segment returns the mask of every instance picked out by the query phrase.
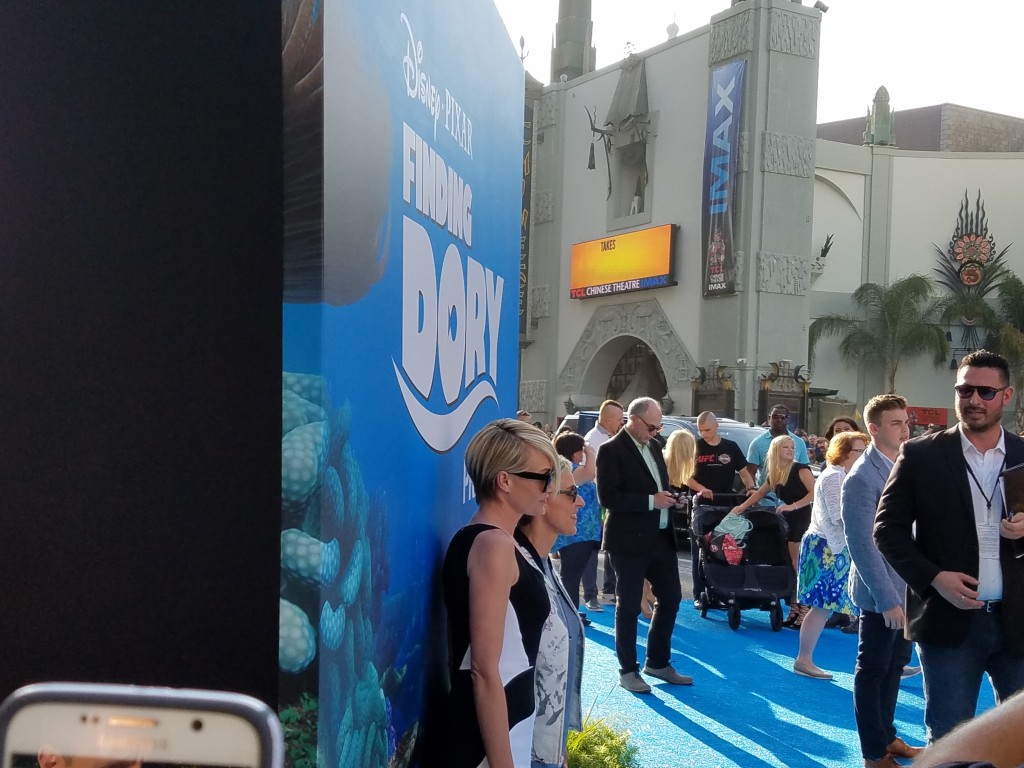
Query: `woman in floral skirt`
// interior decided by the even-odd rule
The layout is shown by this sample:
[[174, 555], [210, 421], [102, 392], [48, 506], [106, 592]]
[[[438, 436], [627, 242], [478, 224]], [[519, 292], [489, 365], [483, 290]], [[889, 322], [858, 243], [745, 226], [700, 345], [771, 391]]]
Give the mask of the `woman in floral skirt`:
[[856, 610], [850, 598], [847, 584], [851, 565], [840, 512], [840, 497], [842, 484], [847, 472], [860, 457], [871, 439], [865, 433], [848, 431], [835, 434], [829, 446], [826, 458], [827, 466], [816, 481], [810, 526], [802, 538], [798, 571], [798, 602], [810, 607], [800, 626], [799, 651], [792, 668], [796, 674], [819, 679], [832, 679], [832, 674], [814, 665], [813, 652], [831, 611], [855, 616]]

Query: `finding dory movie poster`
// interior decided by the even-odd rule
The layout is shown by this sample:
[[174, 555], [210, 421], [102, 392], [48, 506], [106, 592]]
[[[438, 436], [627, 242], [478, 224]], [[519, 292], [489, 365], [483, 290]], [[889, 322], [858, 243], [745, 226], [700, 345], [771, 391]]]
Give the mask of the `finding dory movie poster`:
[[442, 694], [446, 676], [445, 633], [438, 571], [448, 540], [476, 509], [472, 489], [465, 475], [462, 456], [471, 436], [491, 419], [515, 414], [517, 394], [519, 244], [522, 173], [523, 69], [493, 4], [471, 0], [287, 0], [283, 5], [282, 51], [285, 116], [285, 284], [282, 398], [282, 502], [280, 636], [280, 713], [287, 735], [287, 761], [294, 765], [395, 766], [422, 765], [423, 719]]

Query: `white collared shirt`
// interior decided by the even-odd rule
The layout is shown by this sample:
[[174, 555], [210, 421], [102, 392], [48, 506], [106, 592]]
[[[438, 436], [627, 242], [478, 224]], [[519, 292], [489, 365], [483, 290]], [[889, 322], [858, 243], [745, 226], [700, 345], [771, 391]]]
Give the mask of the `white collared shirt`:
[[[965, 436], [961, 425], [959, 429], [963, 455], [974, 476], [968, 473], [968, 483], [972, 493], [973, 508], [979, 548], [979, 600], [998, 600], [1002, 598], [1003, 584], [999, 557], [1000, 541], [1000, 524], [1004, 507], [1002, 483], [998, 475], [1005, 467], [1005, 443], [1002, 429], [996, 446], [982, 454]], [[986, 498], [987, 494], [991, 502], [991, 509]]]
[[[660, 473], [652, 454], [648, 443], [642, 443], [627, 431], [626, 434], [634, 442], [646, 464], [650, 473], [657, 485], [659, 492], [663, 490]], [[664, 529], [668, 527], [668, 509], [661, 509], [659, 512], [659, 528]], [[654, 511], [654, 495], [649, 495], [649, 509]]]

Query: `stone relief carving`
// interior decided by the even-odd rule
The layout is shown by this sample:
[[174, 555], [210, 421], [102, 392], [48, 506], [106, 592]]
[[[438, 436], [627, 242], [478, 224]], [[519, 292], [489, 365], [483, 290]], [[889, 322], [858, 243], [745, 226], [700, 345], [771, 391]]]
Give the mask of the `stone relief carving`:
[[763, 150], [762, 171], [767, 172], [807, 178], [813, 177], [815, 162], [815, 144], [813, 139], [776, 133], [764, 132], [763, 137]]
[[757, 255], [758, 271], [758, 291], [763, 292], [790, 295], [807, 295], [810, 269], [809, 259], [799, 255], [759, 251]]
[[546, 412], [548, 408], [547, 397], [547, 380], [527, 380], [520, 382], [519, 395], [519, 408], [534, 412]]
[[694, 359], [688, 352], [656, 299], [634, 303], [602, 307], [595, 311], [559, 377], [559, 388], [565, 391], [577, 391], [587, 367], [598, 351], [608, 342], [620, 336], [633, 336], [646, 343], [655, 352], [664, 371], [669, 385], [687, 383], [697, 367]]
[[792, 360], [784, 360], [769, 363], [771, 370], [760, 375], [760, 389], [776, 393], [808, 394], [812, 380], [802, 372], [804, 365], [793, 366]]
[[535, 224], [550, 222], [554, 219], [554, 201], [553, 194], [549, 188], [544, 190], [537, 190], [534, 195], [532, 213]]
[[735, 254], [736, 270], [737, 278], [735, 284], [735, 288], [738, 294], [744, 292], [747, 280], [746, 273], [746, 255], [744, 251], [736, 249]]
[[539, 108], [535, 114], [535, 122], [537, 127], [541, 129], [555, 125], [558, 118], [558, 103], [556, 94], [553, 92], [548, 92], [543, 95], [540, 101]]
[[816, 59], [818, 55], [818, 22], [814, 19], [774, 7], [770, 12], [768, 49], [812, 59]]
[[547, 318], [551, 316], [551, 289], [550, 285], [541, 285], [530, 288], [530, 296], [531, 318], [535, 320], [542, 318]]
[[743, 12], [712, 25], [709, 53], [709, 66], [753, 49], [753, 12]]
[[738, 171], [741, 173], [750, 171], [749, 150], [749, 132], [743, 131], [739, 132], [738, 151]]

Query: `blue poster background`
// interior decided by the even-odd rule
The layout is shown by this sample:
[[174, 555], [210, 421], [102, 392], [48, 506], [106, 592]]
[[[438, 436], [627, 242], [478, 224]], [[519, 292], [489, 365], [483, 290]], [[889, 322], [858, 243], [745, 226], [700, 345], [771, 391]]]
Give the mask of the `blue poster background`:
[[284, 305], [282, 495], [282, 698], [301, 689], [318, 698], [319, 761], [334, 766], [408, 765], [415, 762], [424, 714], [437, 694], [427, 683], [444, 673], [445, 632], [437, 577], [447, 541], [476, 509], [462, 464], [469, 438], [490, 419], [515, 414], [517, 393], [519, 246], [522, 173], [523, 70], [493, 4], [453, 0], [347, 0], [314, 7], [311, 17], [323, 12], [323, 252], [321, 301], [288, 302]]
[[731, 295], [736, 292], [737, 268], [734, 239], [734, 205], [737, 198], [739, 141], [743, 112], [745, 60], [737, 60], [712, 70], [708, 104], [702, 196], [702, 296], [707, 297]]

